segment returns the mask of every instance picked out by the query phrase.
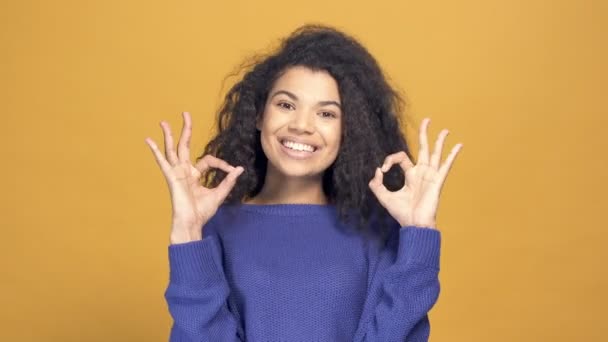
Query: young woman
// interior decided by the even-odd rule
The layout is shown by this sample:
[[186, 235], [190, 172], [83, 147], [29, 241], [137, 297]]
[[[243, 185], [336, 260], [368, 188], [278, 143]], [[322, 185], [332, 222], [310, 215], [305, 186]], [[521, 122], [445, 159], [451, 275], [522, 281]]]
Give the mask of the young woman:
[[218, 113], [218, 132], [194, 165], [190, 161], [191, 116], [186, 112], [176, 152], [169, 124], [161, 122], [165, 146], [164, 155], [150, 138], [145, 138], [169, 185], [173, 214], [169, 248], [170, 280], [165, 295], [172, 318], [171, 341], [427, 341], [430, 329], [428, 314], [439, 296], [440, 232], [435, 225], [440, 191], [462, 143], [453, 147], [442, 164], [442, 149], [448, 130], [441, 131], [431, 152], [427, 139], [428, 118], [422, 120], [419, 135], [420, 147], [415, 165], [401, 130], [402, 100], [387, 82], [374, 58], [353, 38], [329, 26], [307, 25], [290, 34], [275, 52], [250, 64], [241, 80], [230, 89]]

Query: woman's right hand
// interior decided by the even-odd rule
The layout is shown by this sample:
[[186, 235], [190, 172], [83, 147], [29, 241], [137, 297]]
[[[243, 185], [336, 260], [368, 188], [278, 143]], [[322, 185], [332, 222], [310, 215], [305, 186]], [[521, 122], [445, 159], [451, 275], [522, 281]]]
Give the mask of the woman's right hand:
[[[166, 179], [171, 194], [173, 214], [170, 238], [172, 244], [189, 242], [202, 239], [202, 227], [216, 212], [235, 184], [237, 178], [244, 170], [242, 166], [234, 167], [222, 160], [211, 155], [206, 155], [193, 166], [190, 160], [190, 151], [189, 147], [192, 127], [190, 114], [184, 111], [182, 133], [177, 146], [177, 154], [173, 146], [174, 142], [169, 124], [161, 120], [160, 124], [164, 133], [165, 151], [164, 156], [152, 139], [148, 137], [144, 140], [151, 149]], [[201, 186], [200, 181], [202, 173], [210, 167], [220, 169], [226, 172], [226, 176], [218, 186], [212, 189]]]

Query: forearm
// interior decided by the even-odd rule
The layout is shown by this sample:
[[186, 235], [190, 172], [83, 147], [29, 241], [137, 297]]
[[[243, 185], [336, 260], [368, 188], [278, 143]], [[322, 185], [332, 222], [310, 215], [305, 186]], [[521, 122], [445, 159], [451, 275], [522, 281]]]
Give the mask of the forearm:
[[366, 303], [356, 335], [355, 341], [367, 342], [378, 341], [404, 341], [409, 336], [417, 336], [424, 335], [424, 330], [429, 328], [424, 326], [429, 311], [437, 301], [440, 289], [438, 276], [439, 268], [439, 259], [440, 237], [439, 231], [423, 228], [413, 228], [400, 228], [398, 252], [393, 263], [378, 271], [375, 279], [371, 286]]
[[171, 341], [240, 341], [237, 337], [238, 322], [228, 308], [227, 301], [230, 291], [221, 264], [221, 255], [215, 236], [210, 236], [202, 240], [179, 244], [169, 245], [170, 279], [165, 295], [169, 311], [174, 321], [171, 333]]

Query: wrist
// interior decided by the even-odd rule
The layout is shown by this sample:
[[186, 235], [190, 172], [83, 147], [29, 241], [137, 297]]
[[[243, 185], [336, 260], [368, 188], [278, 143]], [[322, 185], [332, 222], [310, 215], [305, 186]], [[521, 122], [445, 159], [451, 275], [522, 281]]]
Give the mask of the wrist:
[[426, 228], [437, 229], [435, 221], [429, 221], [427, 220], [423, 221], [413, 220], [406, 220], [404, 221], [399, 221], [401, 227], [411, 226], [412, 227], [417, 227]]
[[196, 227], [188, 229], [181, 228], [177, 229], [176, 228], [172, 228], [170, 236], [170, 244], [177, 244], [190, 242], [200, 240], [202, 239], [202, 230], [200, 226], [196, 226]]
[[203, 224], [187, 224], [176, 222], [174, 221], [171, 227], [171, 235], [168, 237], [172, 244], [174, 244], [190, 242], [200, 240], [202, 239], [203, 231]]
[[414, 212], [410, 218], [409, 222], [411, 226], [429, 228], [436, 229], [436, 219], [435, 215], [431, 215], [422, 213]]

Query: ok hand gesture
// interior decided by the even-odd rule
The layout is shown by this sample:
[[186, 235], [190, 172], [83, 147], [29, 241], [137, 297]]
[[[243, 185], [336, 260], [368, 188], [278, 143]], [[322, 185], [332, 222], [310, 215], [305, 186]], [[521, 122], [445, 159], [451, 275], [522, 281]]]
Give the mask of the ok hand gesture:
[[[426, 117], [422, 122], [419, 134], [420, 144], [418, 162], [415, 166], [403, 150], [386, 157], [384, 163], [381, 168], [377, 168], [374, 176], [369, 183], [369, 187], [378, 199], [382, 206], [386, 208], [390, 215], [402, 226], [414, 226], [432, 228], [436, 228], [436, 214], [439, 200], [440, 192], [449, 171], [457, 154], [464, 145], [460, 143], [454, 146], [443, 164], [439, 165], [444, 141], [449, 132], [446, 128], [440, 132], [436, 142], [433, 154], [429, 158], [429, 148], [427, 140], [427, 129], [430, 119]], [[388, 190], [383, 184], [383, 173], [388, 171], [394, 163], [398, 163], [405, 173], [405, 185], [400, 189], [393, 192]]]
[[[164, 133], [165, 151], [164, 157], [151, 137], [144, 139], [151, 149], [166, 179], [171, 194], [173, 213], [171, 234], [170, 238], [172, 244], [200, 240], [202, 236], [202, 227], [216, 212], [235, 184], [237, 178], [244, 170], [242, 166], [234, 167], [222, 160], [210, 155], [206, 155], [193, 166], [190, 160], [191, 117], [189, 113], [184, 112], [182, 134], [179, 140], [176, 152], [173, 146], [174, 142], [169, 124], [161, 120], [160, 124]], [[216, 187], [212, 189], [200, 185], [200, 178], [203, 172], [211, 167], [218, 168], [228, 173], [221, 183]]]

